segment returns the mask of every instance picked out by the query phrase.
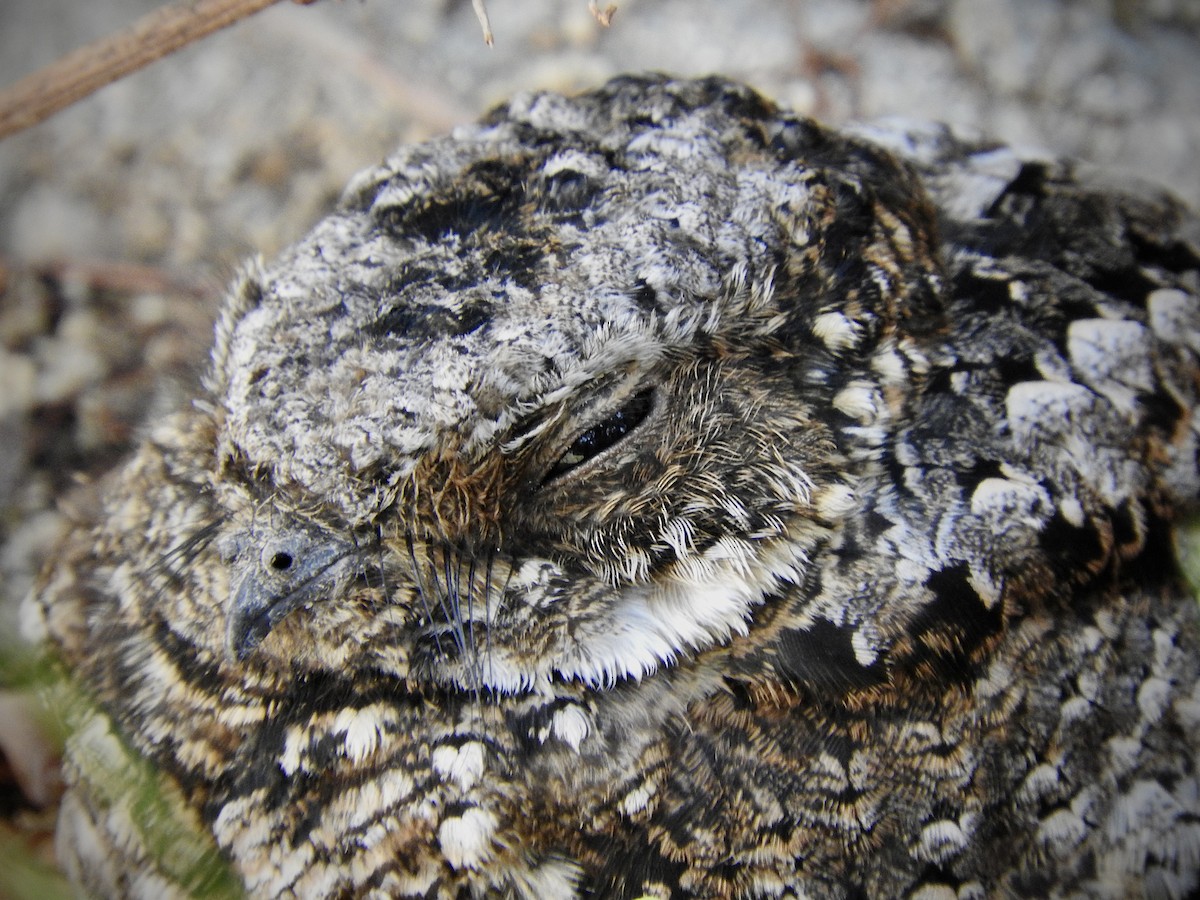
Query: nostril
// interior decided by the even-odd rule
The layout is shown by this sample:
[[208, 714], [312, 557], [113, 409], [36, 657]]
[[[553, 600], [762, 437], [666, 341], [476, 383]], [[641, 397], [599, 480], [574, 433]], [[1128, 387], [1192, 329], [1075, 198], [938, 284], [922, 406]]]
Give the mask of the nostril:
[[291, 554], [283, 551], [279, 551], [270, 556], [269, 565], [273, 570], [280, 572], [284, 572], [292, 567], [294, 560]]

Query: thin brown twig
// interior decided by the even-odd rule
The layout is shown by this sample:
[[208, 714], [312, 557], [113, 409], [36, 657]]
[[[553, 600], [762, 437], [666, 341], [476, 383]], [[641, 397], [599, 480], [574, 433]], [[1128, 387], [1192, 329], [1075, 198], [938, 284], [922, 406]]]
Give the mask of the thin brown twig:
[[[0, 93], [0, 138], [30, 127], [106, 85], [176, 50], [280, 1], [278, 0], [183, 0], [147, 14], [122, 31], [83, 46], [48, 66], [23, 78]], [[292, 0], [305, 5], [315, 0]]]

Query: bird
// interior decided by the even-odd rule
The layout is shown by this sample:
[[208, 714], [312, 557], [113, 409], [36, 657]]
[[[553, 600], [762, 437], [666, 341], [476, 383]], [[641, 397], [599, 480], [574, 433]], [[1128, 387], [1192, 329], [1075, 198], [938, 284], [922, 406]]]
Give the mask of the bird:
[[828, 128], [724, 77], [684, 78], [626, 74], [578, 95], [527, 91], [446, 136], [407, 146], [353, 178], [335, 209], [275, 260], [250, 262], [224, 299], [200, 396], [156, 423], [79, 520], [42, 577], [26, 612], [96, 711], [68, 746], [57, 847], [65, 868], [89, 896], [182, 896], [180, 861], [155, 846], [158, 829], [94, 762], [126, 757], [166, 783], [179, 811], [247, 896], [457, 898], [787, 898], [1186, 897], [1200, 885], [1200, 621], [1173, 540], [1200, 496], [1200, 224], [1164, 191], [941, 125], [888, 119]]

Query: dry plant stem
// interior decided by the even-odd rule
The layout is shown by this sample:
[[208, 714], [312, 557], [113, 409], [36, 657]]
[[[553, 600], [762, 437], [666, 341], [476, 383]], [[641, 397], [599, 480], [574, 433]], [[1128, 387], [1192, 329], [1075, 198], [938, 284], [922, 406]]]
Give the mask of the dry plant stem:
[[589, 11], [598, 23], [602, 26], [607, 28], [611, 26], [612, 20], [617, 10], [617, 6], [612, 4], [601, 10], [595, 0], [589, 0], [588, 7]]
[[[188, 0], [163, 7], [142, 17], [126, 30], [81, 47], [47, 67], [24, 78], [0, 93], [0, 139], [31, 126], [104, 86], [184, 46], [278, 2], [280, 0]], [[314, 0], [294, 0], [300, 3], [310, 3]]]
[[[482, 30], [485, 43], [489, 46], [493, 46], [494, 38], [486, 6], [486, 0], [472, 0], [472, 8], [478, 20]], [[609, 26], [617, 9], [616, 5], [609, 5], [602, 11], [594, 0], [589, 0], [588, 9], [599, 24], [605, 27]]]
[[492, 31], [488, 14], [486, 8], [485, 0], [472, 0], [472, 7], [482, 29], [485, 42], [488, 46], [493, 46], [494, 42], [494, 36]]

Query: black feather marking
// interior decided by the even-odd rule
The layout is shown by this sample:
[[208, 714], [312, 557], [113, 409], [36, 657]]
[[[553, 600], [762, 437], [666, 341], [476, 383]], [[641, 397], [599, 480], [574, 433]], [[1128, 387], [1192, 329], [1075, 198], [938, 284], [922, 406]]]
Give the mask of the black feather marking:
[[934, 598], [914, 619], [910, 629], [913, 640], [912, 662], [916, 665], [929, 664], [942, 677], [948, 680], [973, 678], [978, 664], [977, 651], [1001, 632], [1004, 622], [1002, 604], [998, 603], [989, 608], [968, 580], [969, 568], [964, 562], [933, 572], [925, 581]]
[[861, 689], [877, 685], [886, 680], [886, 668], [882, 660], [877, 658], [865, 667], [857, 658], [852, 641], [854, 630], [848, 627], [838, 626], [826, 619], [818, 619], [806, 629], [790, 629], [782, 631], [776, 643], [776, 664], [781, 674], [793, 681], [813, 685], [824, 691], [847, 691]]

